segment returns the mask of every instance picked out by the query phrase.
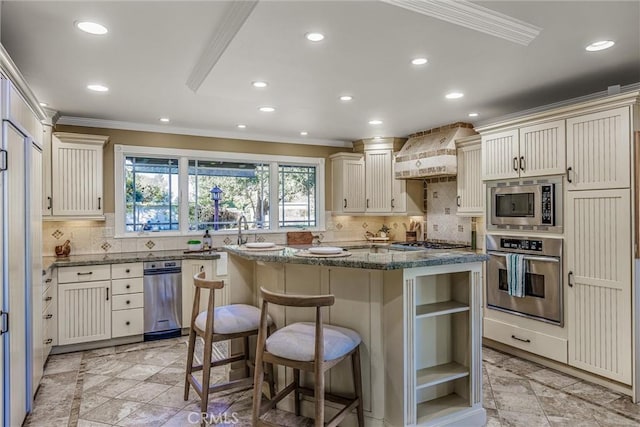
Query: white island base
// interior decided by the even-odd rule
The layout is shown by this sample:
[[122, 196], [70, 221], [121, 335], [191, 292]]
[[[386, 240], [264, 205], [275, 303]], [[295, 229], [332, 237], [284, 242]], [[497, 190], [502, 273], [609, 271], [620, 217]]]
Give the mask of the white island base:
[[[467, 426], [483, 426], [487, 419], [482, 405], [481, 332], [481, 280], [482, 262], [458, 263], [390, 270], [267, 262], [246, 258], [241, 254], [231, 252], [229, 258], [230, 302], [260, 304], [259, 287], [278, 292], [297, 294], [334, 294], [336, 303], [324, 312], [326, 322], [354, 329], [362, 336], [361, 355], [365, 418], [367, 426], [440, 426], [444, 425]], [[326, 374], [326, 389], [332, 393], [353, 395], [353, 388], [350, 363], [340, 363]], [[277, 327], [300, 321], [314, 321], [314, 310], [269, 305], [271, 314]], [[278, 366], [277, 377], [278, 391], [291, 381], [293, 372]], [[302, 400], [302, 415], [313, 417], [313, 401]], [[293, 412], [293, 394], [279, 405], [280, 409]], [[326, 419], [330, 419], [340, 408], [327, 401]], [[340, 424], [348, 427], [358, 425], [354, 414]], [[312, 385], [312, 373], [303, 376], [303, 383]], [[239, 375], [241, 371], [233, 371], [232, 376]]]

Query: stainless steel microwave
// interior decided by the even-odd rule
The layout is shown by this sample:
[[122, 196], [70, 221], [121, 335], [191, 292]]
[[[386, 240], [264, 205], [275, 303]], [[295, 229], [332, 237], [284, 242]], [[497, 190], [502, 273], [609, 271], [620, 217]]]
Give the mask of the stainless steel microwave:
[[488, 228], [494, 230], [524, 230], [558, 232], [562, 232], [562, 177], [522, 181], [490, 182], [487, 187], [489, 212]]

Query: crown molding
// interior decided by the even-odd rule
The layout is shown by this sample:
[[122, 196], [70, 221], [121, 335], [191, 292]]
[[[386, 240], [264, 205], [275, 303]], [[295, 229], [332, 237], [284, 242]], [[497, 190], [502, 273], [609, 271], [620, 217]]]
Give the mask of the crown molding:
[[536, 26], [465, 0], [448, 1], [438, 0], [381, 0], [382, 2], [448, 22], [497, 37], [522, 45], [527, 46], [538, 36], [542, 28]]
[[207, 45], [195, 65], [185, 84], [194, 92], [198, 90], [227, 48], [257, 4], [258, 0], [245, 0], [239, 1], [231, 2], [225, 14], [220, 21], [220, 25], [216, 27]]
[[24, 77], [1, 43], [0, 46], [0, 70], [12, 83], [15, 88], [26, 101], [29, 106], [36, 115], [39, 120], [46, 120], [46, 115], [38, 100], [28, 85]]
[[129, 122], [69, 116], [62, 115], [58, 120], [56, 124], [84, 127], [112, 129], [173, 134], [194, 136], [256, 141], [319, 146], [327, 146], [343, 148], [352, 148], [352, 143], [348, 141], [327, 139], [278, 137], [262, 134], [241, 132], [243, 133], [234, 132], [180, 127]]

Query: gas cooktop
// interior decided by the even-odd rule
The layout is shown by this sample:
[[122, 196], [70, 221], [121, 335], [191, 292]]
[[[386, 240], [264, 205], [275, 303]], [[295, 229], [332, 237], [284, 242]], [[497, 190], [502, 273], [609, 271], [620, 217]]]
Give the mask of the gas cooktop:
[[403, 242], [393, 243], [396, 245], [407, 247], [423, 248], [428, 249], [461, 249], [470, 248], [470, 245], [462, 244], [441, 242], [425, 241], [416, 241], [414, 242]]

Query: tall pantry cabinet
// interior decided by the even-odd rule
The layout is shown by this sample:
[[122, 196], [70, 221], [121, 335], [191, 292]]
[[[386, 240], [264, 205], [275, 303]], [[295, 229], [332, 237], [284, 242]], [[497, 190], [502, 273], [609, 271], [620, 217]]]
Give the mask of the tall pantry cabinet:
[[[42, 180], [41, 149], [44, 113], [13, 63], [4, 50], [0, 48], [0, 115], [2, 120], [0, 138], [0, 282], [2, 288], [0, 294], [0, 379], [2, 399], [0, 406], [0, 418], [3, 425], [21, 425], [32, 404], [32, 399], [42, 374], [41, 369], [34, 368], [34, 358], [38, 358], [42, 347], [41, 324], [33, 321], [34, 304], [41, 302], [42, 282], [40, 189]], [[36, 360], [41, 368], [43, 360]]]

